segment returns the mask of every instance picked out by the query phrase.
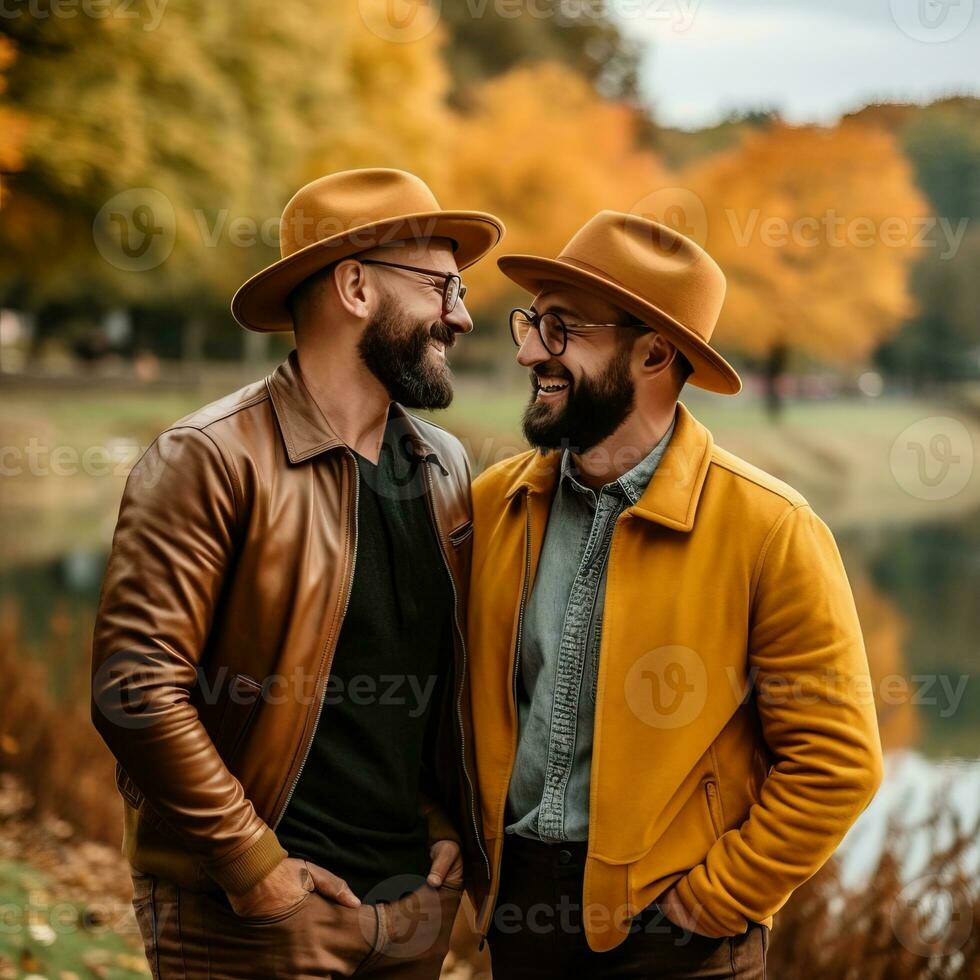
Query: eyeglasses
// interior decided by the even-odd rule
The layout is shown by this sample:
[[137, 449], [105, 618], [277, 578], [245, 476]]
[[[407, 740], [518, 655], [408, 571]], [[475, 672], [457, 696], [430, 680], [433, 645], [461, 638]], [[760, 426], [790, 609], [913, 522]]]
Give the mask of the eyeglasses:
[[458, 300], [466, 296], [467, 287], [462, 284], [460, 276], [456, 274], [449, 274], [433, 270], [373, 259], [361, 259], [362, 264], [380, 265], [445, 279], [442, 291], [442, 311], [443, 315], [450, 313], [455, 307]]
[[632, 327], [652, 331], [648, 325], [640, 323], [580, 323], [566, 324], [557, 313], [549, 312], [540, 315], [535, 311], [518, 308], [511, 311], [510, 324], [512, 338], [518, 347], [522, 345], [531, 329], [537, 329], [543, 345], [548, 352], [555, 356], [561, 355], [566, 349], [569, 328], [591, 327]]

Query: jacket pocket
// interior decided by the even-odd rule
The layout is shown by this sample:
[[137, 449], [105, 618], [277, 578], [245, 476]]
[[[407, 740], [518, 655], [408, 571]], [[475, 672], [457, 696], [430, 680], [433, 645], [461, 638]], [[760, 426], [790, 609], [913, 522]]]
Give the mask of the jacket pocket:
[[165, 833], [172, 833], [170, 826], [164, 818], [157, 812], [118, 761], [115, 768], [117, 788], [127, 804], [139, 813], [141, 822]]
[[716, 838], [720, 838], [724, 832], [724, 821], [720, 801], [718, 797], [718, 787], [715, 779], [709, 778], [703, 784], [708, 815]]
[[472, 535], [473, 531], [473, 522], [470, 520], [465, 522], [456, 528], [449, 532], [449, 539], [454, 547], [458, 547]]
[[156, 878], [149, 875], [136, 874], [132, 875], [134, 886], [134, 895], [131, 903], [137, 922], [152, 980], [159, 980], [160, 974], [158, 944], [159, 924], [157, 920], [155, 892]]
[[138, 788], [131, 778], [117, 760], [115, 767], [115, 781], [118, 790], [128, 805], [136, 810], [140, 810], [144, 802], [145, 798], [143, 794]]
[[226, 762], [232, 759], [239, 748], [254, 718], [262, 691], [262, 685], [248, 674], [235, 674], [229, 683], [226, 695], [226, 701], [221, 717], [215, 741]]
[[231, 912], [237, 922], [254, 926], [270, 925], [283, 922], [303, 910], [311, 900], [312, 890], [308, 890], [301, 898], [286, 908], [264, 915], [238, 915], [232, 908]]

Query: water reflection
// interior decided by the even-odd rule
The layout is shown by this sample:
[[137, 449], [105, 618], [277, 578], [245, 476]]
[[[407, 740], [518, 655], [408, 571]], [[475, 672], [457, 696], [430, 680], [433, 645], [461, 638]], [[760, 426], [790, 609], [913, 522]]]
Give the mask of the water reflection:
[[[890, 833], [889, 821], [895, 821], [906, 833], [900, 872], [903, 882], [912, 881], [925, 870], [930, 858], [950, 848], [980, 818], [980, 758], [930, 759], [915, 751], [895, 749], [886, 753], [884, 781], [877, 794], [849, 831], [839, 849], [842, 881], [849, 886], [860, 887], [874, 871]], [[973, 881], [980, 879], [980, 840], [973, 839], [957, 856], [957, 866]]]
[[954, 522], [854, 530], [837, 536], [854, 589], [865, 635], [872, 672], [878, 680], [900, 670], [906, 681], [907, 697], [916, 711], [902, 712], [900, 685], [876, 685], [883, 741], [886, 747], [917, 746], [927, 757], [980, 757], [980, 692], [974, 677], [980, 629], [980, 512]]

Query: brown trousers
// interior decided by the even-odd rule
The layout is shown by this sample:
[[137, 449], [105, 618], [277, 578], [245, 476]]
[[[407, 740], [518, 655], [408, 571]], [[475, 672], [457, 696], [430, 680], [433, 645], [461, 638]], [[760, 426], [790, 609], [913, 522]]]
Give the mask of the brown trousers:
[[392, 903], [362, 904], [357, 910], [344, 907], [311, 890], [297, 904], [272, 916], [239, 917], [218, 885], [206, 892], [182, 887], [162, 877], [133, 872], [134, 906], [153, 980], [236, 980], [280, 978], [300, 980], [355, 976], [404, 980], [433, 980], [439, 976], [463, 890], [448, 885], [436, 889], [425, 883]]
[[682, 929], [669, 920], [654, 902], [633, 919], [630, 933], [618, 947], [603, 953], [594, 952], [586, 942], [583, 925], [582, 888], [587, 843], [548, 844], [509, 834], [504, 841], [501, 887], [487, 939], [494, 980], [560, 980], [572, 976], [600, 980], [697, 980], [731, 978], [738, 980], [764, 980], [769, 927], [753, 922], [745, 934], [713, 938]]

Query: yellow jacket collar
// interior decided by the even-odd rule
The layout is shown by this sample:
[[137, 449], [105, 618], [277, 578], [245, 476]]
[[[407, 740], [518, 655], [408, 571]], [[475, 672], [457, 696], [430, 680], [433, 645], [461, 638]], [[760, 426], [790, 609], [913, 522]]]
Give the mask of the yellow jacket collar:
[[[637, 503], [625, 511], [676, 530], [689, 531], [693, 526], [698, 502], [709, 468], [713, 447], [711, 432], [695, 418], [682, 402], [678, 402], [674, 433], [652, 478]], [[559, 475], [561, 452], [554, 451], [547, 454], [536, 452], [528, 454], [524, 465], [517, 470], [504, 496], [509, 499], [522, 489], [532, 494], [552, 495]]]

